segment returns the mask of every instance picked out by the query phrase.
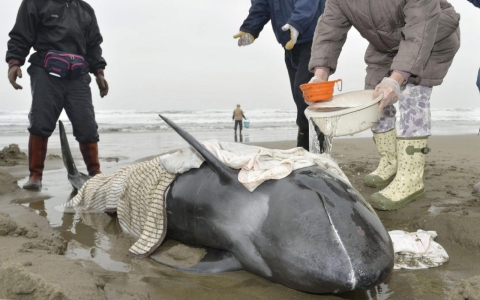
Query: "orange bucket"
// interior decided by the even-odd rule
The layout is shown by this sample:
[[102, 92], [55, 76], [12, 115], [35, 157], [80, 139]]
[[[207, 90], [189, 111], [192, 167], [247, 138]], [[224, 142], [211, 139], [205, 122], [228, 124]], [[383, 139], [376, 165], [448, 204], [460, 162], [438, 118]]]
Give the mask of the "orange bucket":
[[307, 102], [317, 102], [331, 100], [333, 97], [335, 83], [341, 83], [338, 87], [339, 91], [343, 90], [342, 89], [342, 79], [337, 80], [322, 82], [309, 83], [300, 85], [300, 89], [302, 90], [304, 99]]

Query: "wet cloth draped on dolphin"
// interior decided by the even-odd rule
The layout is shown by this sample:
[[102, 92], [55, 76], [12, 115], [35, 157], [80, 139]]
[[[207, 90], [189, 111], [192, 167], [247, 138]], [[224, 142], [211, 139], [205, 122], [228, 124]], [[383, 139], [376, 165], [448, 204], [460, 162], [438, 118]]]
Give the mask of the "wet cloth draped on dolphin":
[[[65, 204], [56, 207], [59, 211], [68, 208], [79, 209], [85, 211], [117, 212], [119, 225], [123, 231], [138, 238], [137, 242], [129, 248], [129, 254], [142, 257], [148, 256], [160, 246], [166, 235], [166, 222], [164, 194], [169, 185], [175, 180], [176, 174], [181, 174], [193, 168], [199, 168], [205, 160], [198, 153], [191, 148], [185, 148], [174, 153], [161, 156], [149, 161], [136, 164], [122, 168], [111, 175], [99, 174], [86, 182], [75, 197]], [[281, 179], [287, 176], [294, 170], [316, 165], [328, 170], [349, 184], [347, 178], [335, 162], [327, 156], [322, 154], [312, 154], [302, 148], [295, 148], [287, 150], [268, 149], [261, 147], [212, 140], [202, 143], [206, 148], [225, 165], [234, 169], [240, 169], [237, 179], [251, 192], [265, 181], [272, 179]]]

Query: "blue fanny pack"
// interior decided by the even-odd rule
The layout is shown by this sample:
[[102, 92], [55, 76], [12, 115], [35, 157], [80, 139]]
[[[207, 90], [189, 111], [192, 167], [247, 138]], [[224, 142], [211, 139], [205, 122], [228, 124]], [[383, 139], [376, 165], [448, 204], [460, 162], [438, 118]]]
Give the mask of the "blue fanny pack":
[[86, 68], [86, 63], [84, 57], [79, 55], [63, 52], [52, 50], [47, 52], [45, 59], [45, 70], [47, 74], [65, 79], [78, 79], [84, 75]]

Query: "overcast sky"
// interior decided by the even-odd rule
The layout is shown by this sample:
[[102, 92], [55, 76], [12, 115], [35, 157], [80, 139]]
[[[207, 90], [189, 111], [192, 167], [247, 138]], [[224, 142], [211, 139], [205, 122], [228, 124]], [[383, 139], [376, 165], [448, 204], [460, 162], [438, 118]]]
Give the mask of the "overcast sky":
[[[105, 72], [110, 88], [110, 94], [102, 100], [98, 95], [98, 88], [93, 80], [94, 105], [97, 110], [135, 109], [144, 111], [175, 110], [231, 109], [239, 102], [244, 109], [271, 108], [294, 109], [284, 58], [284, 51], [274, 37], [270, 24], [266, 25], [258, 40], [249, 46], [239, 48], [233, 37], [248, 14], [250, 0], [153, 1], [141, 0], [118, 0], [112, 1], [88, 0], [95, 10], [104, 39], [103, 52], [108, 65]], [[431, 103], [432, 108], [480, 107], [480, 97], [475, 82], [480, 63], [480, 11], [465, 0], [450, 0], [461, 15], [462, 45], [442, 86], [434, 88]], [[367, 44], [352, 27], [341, 55], [337, 73], [330, 78], [343, 78], [345, 92], [363, 89], [365, 72], [363, 57]], [[16, 92], [7, 81], [7, 66], [5, 62], [0, 78], [0, 110], [29, 110], [31, 100], [28, 75], [23, 67], [24, 78], [18, 81], [25, 89]], [[21, 0], [3, 0], [0, 12], [0, 48], [5, 54], [9, 31], [13, 26]]]

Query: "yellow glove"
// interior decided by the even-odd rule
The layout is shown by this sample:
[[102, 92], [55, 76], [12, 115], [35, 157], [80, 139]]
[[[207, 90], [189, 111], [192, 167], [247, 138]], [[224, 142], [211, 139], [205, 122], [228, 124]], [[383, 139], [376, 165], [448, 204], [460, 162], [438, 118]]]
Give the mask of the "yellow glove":
[[239, 38], [238, 42], [238, 46], [246, 46], [251, 44], [254, 42], [255, 38], [249, 33], [243, 32], [241, 31], [232, 37], [236, 38], [235, 39]]
[[294, 49], [293, 48], [295, 44], [296, 44], [299, 33], [293, 26], [289, 24], [285, 24], [282, 28], [283, 32], [284, 31], [290, 30], [290, 34], [291, 38], [289, 42], [285, 45], [285, 49], [288, 50]]

